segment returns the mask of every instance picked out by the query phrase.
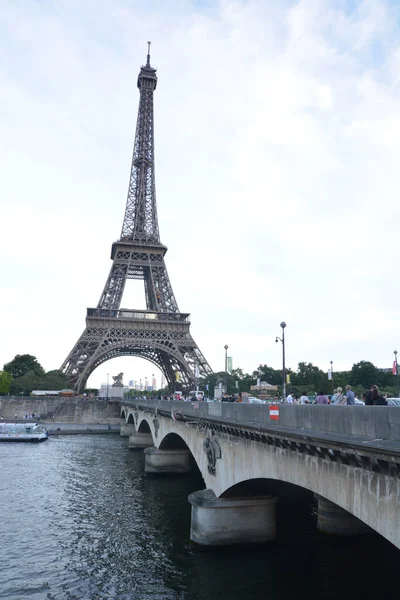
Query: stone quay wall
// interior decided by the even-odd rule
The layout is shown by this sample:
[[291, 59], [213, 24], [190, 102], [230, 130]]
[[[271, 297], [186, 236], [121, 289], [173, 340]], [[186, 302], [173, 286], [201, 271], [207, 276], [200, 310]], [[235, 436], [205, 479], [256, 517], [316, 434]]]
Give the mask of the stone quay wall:
[[35, 414], [35, 418], [40, 415], [40, 421], [47, 423], [94, 424], [104, 424], [117, 425], [120, 421], [120, 406], [118, 402], [109, 402], [93, 398], [43, 397], [13, 397], [0, 397], [0, 417], [7, 421], [11, 421], [24, 419], [26, 415]]

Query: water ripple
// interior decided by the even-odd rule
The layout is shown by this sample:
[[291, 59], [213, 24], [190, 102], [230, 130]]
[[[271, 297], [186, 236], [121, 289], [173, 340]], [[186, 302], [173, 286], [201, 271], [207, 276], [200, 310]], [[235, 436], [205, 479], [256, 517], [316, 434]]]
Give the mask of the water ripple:
[[[0, 446], [0, 495], [3, 512], [0, 552], [0, 597], [10, 600], [240, 600], [291, 599], [295, 596], [314, 597], [324, 600], [345, 596], [337, 572], [346, 571], [348, 589], [352, 589], [347, 578], [361, 566], [369, 552], [376, 552], [377, 546], [326, 543], [320, 540], [310, 525], [315, 519], [309, 504], [304, 509], [299, 501], [281, 499], [281, 537], [278, 543], [263, 549], [231, 551], [221, 550], [210, 553], [193, 552], [188, 545], [190, 513], [186, 495], [203, 485], [200, 477], [146, 477], [143, 472], [143, 453], [128, 450], [126, 440], [117, 436], [81, 436], [53, 438], [38, 446], [20, 444]], [[387, 544], [379, 549], [388, 556]], [[369, 575], [369, 589], [373, 585]]]

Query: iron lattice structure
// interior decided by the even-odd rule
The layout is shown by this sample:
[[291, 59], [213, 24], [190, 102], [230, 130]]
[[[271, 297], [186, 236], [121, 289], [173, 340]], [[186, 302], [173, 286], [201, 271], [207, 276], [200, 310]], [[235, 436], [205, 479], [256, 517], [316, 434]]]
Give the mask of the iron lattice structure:
[[[156, 203], [154, 157], [154, 122], [153, 97], [157, 82], [156, 70], [150, 66], [150, 44], [146, 65], [141, 67], [137, 83], [140, 93], [140, 99], [126, 208], [120, 239], [112, 244], [111, 257], [113, 261], [109, 275], [97, 307], [87, 309], [86, 328], [64, 362], [61, 368], [70, 378], [77, 391], [84, 389], [89, 375], [103, 362], [119, 356], [136, 356], [144, 358], [156, 365], [164, 374], [171, 390], [175, 388], [178, 372], [180, 377], [180, 386], [185, 389], [194, 383], [197, 372], [201, 377], [210, 374], [212, 370], [191, 336], [189, 313], [180, 313], [170, 282], [164, 259], [167, 249], [160, 241]], [[146, 304], [146, 310], [120, 309], [122, 297], [127, 279], [139, 279], [144, 281]]]

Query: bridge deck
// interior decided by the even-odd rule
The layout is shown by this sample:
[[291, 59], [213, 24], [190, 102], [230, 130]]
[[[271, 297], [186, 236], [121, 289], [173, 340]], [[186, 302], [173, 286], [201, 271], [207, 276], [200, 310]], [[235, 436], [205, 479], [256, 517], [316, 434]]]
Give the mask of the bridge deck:
[[247, 405], [223, 403], [193, 403], [179, 402], [123, 400], [123, 405], [138, 408], [171, 418], [171, 410], [182, 419], [194, 424], [209, 424], [223, 431], [232, 428], [241, 430], [245, 438], [258, 432], [263, 434], [282, 439], [289, 443], [316, 444], [325, 449], [347, 450], [363, 454], [374, 454], [375, 458], [400, 463], [400, 407], [387, 407], [291, 405], [279, 404], [279, 421], [270, 421], [269, 405]]

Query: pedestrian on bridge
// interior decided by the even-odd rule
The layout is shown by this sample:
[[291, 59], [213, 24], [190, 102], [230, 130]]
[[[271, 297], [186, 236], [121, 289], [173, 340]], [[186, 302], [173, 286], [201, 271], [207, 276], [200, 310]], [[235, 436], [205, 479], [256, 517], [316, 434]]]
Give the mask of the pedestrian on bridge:
[[346, 385], [346, 397], [345, 395], [347, 405], [355, 405], [355, 395], [353, 391], [352, 390], [350, 385]]
[[365, 404], [368, 405], [376, 405], [387, 406], [388, 402], [387, 401], [383, 396], [379, 394], [379, 390], [377, 385], [373, 385], [370, 390], [366, 395], [365, 400]]
[[300, 404], [309, 404], [310, 402], [306, 391], [303, 391], [301, 396], [300, 399]]
[[328, 397], [323, 393], [325, 392], [320, 391], [316, 399], [316, 404], [321, 404], [319, 405], [325, 404], [329, 404], [329, 402]]
[[335, 394], [332, 396], [331, 400], [331, 404], [334, 405], [344, 404], [346, 403], [346, 399], [344, 395], [342, 393], [342, 389], [343, 388], [339, 387], [335, 390]]

